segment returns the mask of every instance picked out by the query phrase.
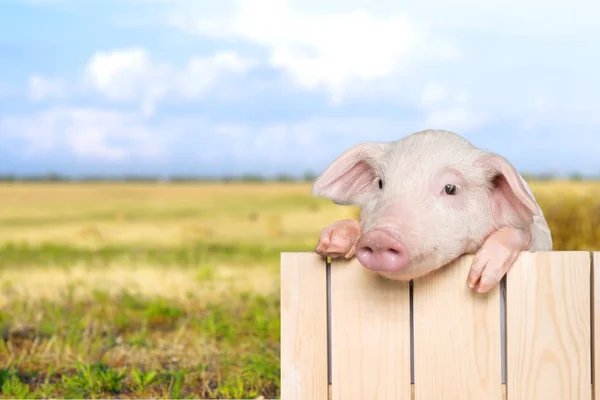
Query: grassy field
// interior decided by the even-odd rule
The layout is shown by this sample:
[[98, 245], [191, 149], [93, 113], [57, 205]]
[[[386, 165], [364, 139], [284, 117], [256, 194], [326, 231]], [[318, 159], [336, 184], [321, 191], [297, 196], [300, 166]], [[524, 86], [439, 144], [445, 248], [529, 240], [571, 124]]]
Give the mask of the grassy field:
[[[337, 219], [357, 216], [354, 208], [336, 206], [325, 200], [311, 198], [308, 184], [0, 184], [0, 328], [3, 340], [0, 344], [0, 394], [7, 398], [115, 398], [120, 397], [159, 398], [274, 398], [279, 396], [279, 301], [278, 263], [280, 251], [312, 251], [321, 228]], [[600, 183], [534, 182], [532, 186], [553, 231], [556, 250], [600, 249]]]

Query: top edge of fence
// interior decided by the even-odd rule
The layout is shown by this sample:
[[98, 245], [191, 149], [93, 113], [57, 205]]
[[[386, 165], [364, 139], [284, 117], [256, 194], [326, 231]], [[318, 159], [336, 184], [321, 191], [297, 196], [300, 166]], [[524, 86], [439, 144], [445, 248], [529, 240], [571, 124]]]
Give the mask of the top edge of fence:
[[[561, 250], [539, 251], [522, 251], [519, 253], [532, 254], [547, 254], [552, 253], [571, 254], [594, 253], [600, 252], [600, 248], [592, 250]], [[279, 254], [292, 255], [309, 255], [313, 256], [318, 255], [314, 252], [310, 251], [284, 251]], [[459, 257], [468, 256], [473, 256], [474, 254], [465, 254]], [[345, 260], [347, 259], [341, 258], [336, 258], [332, 260]], [[326, 256], [322, 258], [327, 258]]]

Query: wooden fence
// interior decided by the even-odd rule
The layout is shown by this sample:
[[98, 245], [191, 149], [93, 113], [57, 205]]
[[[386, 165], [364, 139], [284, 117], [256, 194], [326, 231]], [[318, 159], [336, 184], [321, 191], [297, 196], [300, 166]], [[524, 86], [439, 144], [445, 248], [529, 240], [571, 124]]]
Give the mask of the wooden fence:
[[338, 400], [412, 399], [421, 400], [555, 400], [600, 400], [600, 389], [594, 393], [594, 382], [600, 382], [600, 368], [594, 370], [594, 365], [600, 358], [600, 345], [594, 346], [596, 340], [594, 326], [600, 318], [600, 277], [600, 252], [523, 252], [501, 285], [486, 295], [474, 293], [465, 283], [473, 255], [468, 255], [431, 275], [408, 283], [395, 282], [373, 275], [355, 260], [335, 260], [330, 264], [314, 253], [281, 253], [281, 399], [286, 400], [318, 400], [331, 398]]

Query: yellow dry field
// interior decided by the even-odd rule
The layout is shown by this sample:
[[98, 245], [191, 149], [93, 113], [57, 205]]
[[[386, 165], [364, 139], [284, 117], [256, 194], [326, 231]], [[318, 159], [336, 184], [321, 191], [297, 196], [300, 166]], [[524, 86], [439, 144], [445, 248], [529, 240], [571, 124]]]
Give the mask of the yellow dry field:
[[[225, 184], [217, 183], [195, 184], [8, 184], [0, 185], [0, 246], [23, 246], [9, 251], [10, 259], [0, 262], [3, 267], [2, 278], [9, 279], [15, 286], [14, 290], [32, 297], [59, 293], [74, 280], [84, 286], [93, 283], [113, 292], [126, 288], [172, 297], [179, 297], [202, 290], [207, 298], [223, 289], [237, 288], [259, 290], [276, 286], [278, 252], [284, 250], [312, 251], [321, 228], [340, 218], [358, 218], [357, 208], [337, 206], [326, 200], [311, 198], [309, 184]], [[600, 182], [551, 181], [530, 183], [552, 229], [556, 250], [600, 249]], [[201, 264], [194, 267], [206, 268], [215, 279], [211, 290], [199, 288], [189, 277], [196, 269], [181, 268], [176, 261], [171, 260], [159, 269], [160, 257], [142, 257], [135, 254], [147, 250], [170, 252], [196, 252]], [[70, 255], [75, 249], [86, 249], [90, 252], [115, 249], [107, 256], [102, 269], [88, 263], [90, 257]], [[212, 249], [197, 249], [197, 243], [223, 245]], [[0, 295], [0, 305], [8, 300]], [[57, 245], [49, 249], [46, 244]], [[65, 265], [72, 266], [67, 272]]]
[[[310, 197], [310, 185], [299, 184], [21, 184], [0, 185], [0, 245], [25, 245], [16, 256], [18, 262], [4, 263], [3, 277], [20, 282], [18, 289], [30, 296], [54, 294], [56, 287], [64, 288], [72, 277], [78, 282], [100, 284], [112, 291], [133, 287], [149, 293], [175, 297], [200, 289], [189, 280], [189, 274], [197, 271], [181, 270], [176, 263], [168, 262], [169, 268], [156, 269], [157, 260], [144, 261], [144, 257], [136, 257], [134, 252], [148, 249], [167, 252], [193, 252], [198, 243], [225, 245], [212, 251], [207, 247], [205, 260], [211, 267], [210, 273], [219, 277], [214, 281], [242, 285], [247, 289], [271, 288], [277, 279], [278, 250], [312, 250], [321, 227], [339, 218], [354, 217], [357, 211], [350, 207], [337, 207], [330, 202]], [[107, 248], [118, 249], [104, 268], [86, 265], [86, 258], [66, 255], [76, 249], [100, 252]], [[52, 263], [52, 250], [64, 263]], [[64, 264], [74, 267], [65, 273]], [[48, 244], [56, 245], [55, 249], [43, 247]], [[269, 257], [260, 257], [265, 250]]]

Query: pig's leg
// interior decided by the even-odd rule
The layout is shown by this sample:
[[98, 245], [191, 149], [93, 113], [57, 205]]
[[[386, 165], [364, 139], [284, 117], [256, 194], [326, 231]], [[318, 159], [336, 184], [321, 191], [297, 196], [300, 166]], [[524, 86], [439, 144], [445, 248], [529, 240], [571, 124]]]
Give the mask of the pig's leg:
[[343, 255], [347, 260], [355, 255], [355, 246], [361, 235], [361, 227], [358, 221], [347, 219], [334, 222], [322, 230], [315, 252], [326, 257], [337, 258]]
[[521, 251], [526, 250], [531, 240], [531, 233], [528, 228], [522, 229], [510, 227], [505, 227], [499, 229], [488, 236], [475, 256], [471, 268], [467, 281], [467, 285], [481, 294], [488, 292], [497, 285], [513, 264]]

